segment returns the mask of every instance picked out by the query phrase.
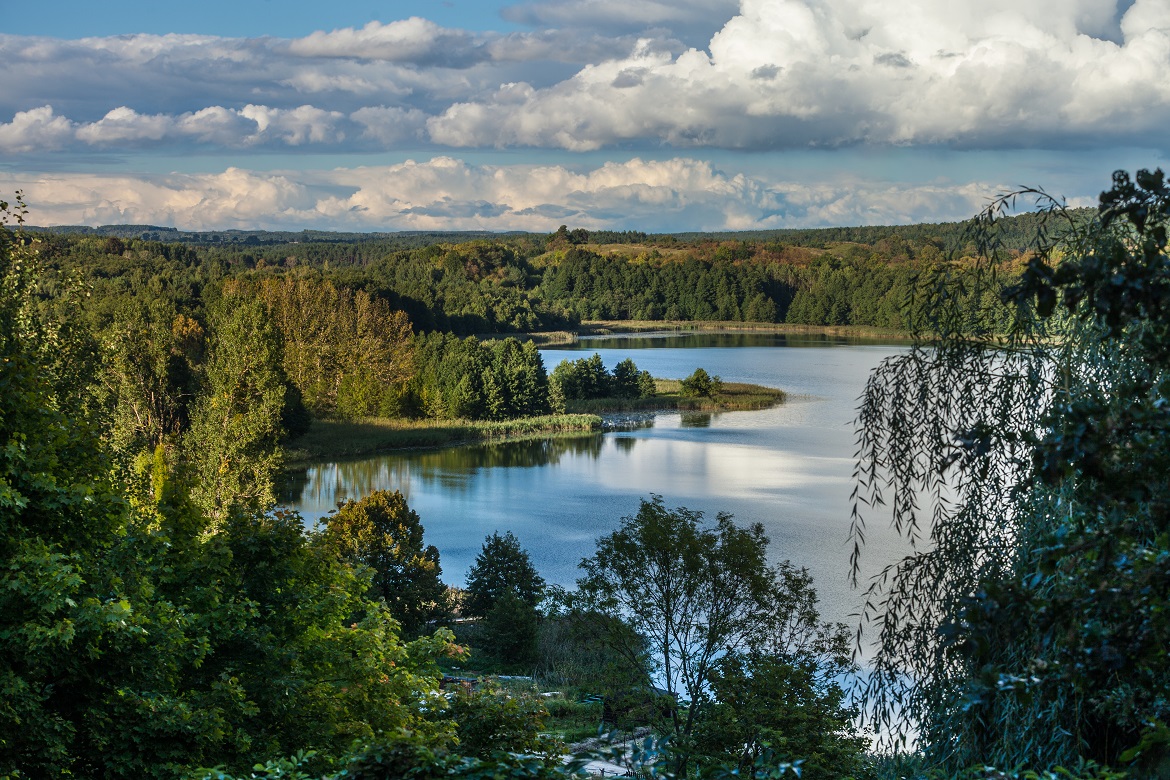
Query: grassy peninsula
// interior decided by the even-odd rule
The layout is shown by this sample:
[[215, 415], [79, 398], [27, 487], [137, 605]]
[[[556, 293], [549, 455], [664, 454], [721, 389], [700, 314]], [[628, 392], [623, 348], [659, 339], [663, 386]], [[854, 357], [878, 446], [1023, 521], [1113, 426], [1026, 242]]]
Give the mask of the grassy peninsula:
[[571, 414], [546, 415], [496, 421], [489, 420], [368, 418], [355, 420], [314, 420], [309, 430], [286, 446], [286, 465], [293, 467], [328, 458], [352, 458], [400, 449], [438, 447], [551, 434], [586, 433], [601, 430], [602, 420], [595, 414]]
[[439, 447], [549, 435], [591, 433], [602, 429], [602, 414], [637, 411], [740, 411], [766, 408], [783, 402], [787, 398], [783, 390], [745, 383], [723, 383], [721, 389], [709, 396], [695, 397], [683, 395], [682, 380], [655, 378], [656, 395], [642, 398], [599, 398], [566, 401], [567, 413], [498, 420], [368, 418], [353, 420], [314, 420], [308, 431], [285, 447], [286, 466], [297, 467], [315, 461], [332, 458], [352, 458], [401, 449]]
[[743, 411], [761, 409], [785, 402], [787, 396], [783, 390], [753, 384], [725, 382], [718, 391], [708, 396], [693, 396], [683, 395], [682, 380], [655, 378], [656, 394], [648, 397], [632, 398], [598, 398], [566, 401], [566, 411], [587, 414], [599, 414], [638, 411]]

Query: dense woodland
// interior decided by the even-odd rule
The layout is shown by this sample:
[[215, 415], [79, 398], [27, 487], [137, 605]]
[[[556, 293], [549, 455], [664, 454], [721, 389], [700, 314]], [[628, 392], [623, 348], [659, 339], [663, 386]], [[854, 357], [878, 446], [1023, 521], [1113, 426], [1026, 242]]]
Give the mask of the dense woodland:
[[[345, 234], [266, 234], [253, 245], [222, 241], [220, 234], [183, 234], [185, 243], [151, 240], [152, 231], [126, 230], [135, 238], [93, 234], [117, 230], [41, 234], [42, 256], [53, 271], [83, 274], [101, 299], [150, 295], [172, 300], [177, 309], [200, 309], [208, 292], [218, 292], [226, 279], [244, 278], [249, 285], [273, 277], [326, 281], [347, 290], [364, 292], [408, 316], [415, 331], [440, 331], [462, 335], [527, 332], [573, 328], [582, 320], [636, 320], [730, 321], [908, 328], [913, 316], [905, 309], [918, 278], [942, 265], [971, 265], [979, 250], [969, 222], [946, 225], [771, 232], [758, 237], [732, 238], [721, 235], [669, 236], [565, 230], [546, 236], [526, 234], [486, 237], [475, 234], [364, 236], [359, 239]], [[996, 237], [1012, 256], [1023, 257], [1035, 242], [1036, 216], [1026, 215], [1002, 219]]]
[[[1170, 192], [1160, 172], [1118, 177], [1094, 215], [1051, 208], [1036, 215], [943, 225], [718, 236], [595, 234], [565, 228], [549, 236], [369, 236], [223, 234], [196, 239], [155, 229], [25, 232], [20, 202], [0, 209], [0, 574], [0, 777], [566, 778], [583, 770], [560, 759], [568, 744], [602, 727], [649, 735], [634, 748], [643, 773], [659, 777], [1005, 777], [1031, 769], [1087, 778], [1170, 774], [1170, 534], [1167, 530], [1168, 354]], [[653, 394], [654, 380], [628, 361], [610, 368], [589, 357], [547, 370], [534, 346], [508, 334], [569, 329], [595, 318], [784, 322], [893, 328], [918, 334], [914, 349], [876, 372], [860, 408], [855, 535], [862, 555], [866, 518], [888, 502], [899, 529], [931, 537], [867, 591], [877, 654], [856, 702], [844, 688], [853, 667], [846, 629], [820, 621], [813, 584], [798, 562], [770, 563], [763, 528], [699, 514], [651, 495], [598, 541], [573, 590], [549, 588], [512, 534], [488, 536], [462, 590], [442, 586], [439, 552], [423, 543], [423, 519], [396, 493], [377, 493], [339, 507], [318, 533], [274, 502], [285, 445], [318, 421], [374, 417], [502, 419], [546, 414], [575, 399]], [[494, 681], [442, 688], [442, 679], [520, 671], [562, 694], [550, 699]], [[913, 731], [921, 738], [901, 753], [867, 753], [869, 745]], [[710, 395], [721, 382], [697, 369], [683, 390]]]

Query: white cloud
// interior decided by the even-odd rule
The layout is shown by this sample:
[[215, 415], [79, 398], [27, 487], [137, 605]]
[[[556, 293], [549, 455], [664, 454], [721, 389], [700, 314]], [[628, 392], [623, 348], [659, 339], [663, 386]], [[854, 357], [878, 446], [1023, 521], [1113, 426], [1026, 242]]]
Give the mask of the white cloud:
[[249, 104], [238, 110], [215, 106], [179, 115], [143, 114], [124, 106], [113, 109], [96, 122], [79, 123], [55, 114], [50, 105], [17, 114], [11, 123], [0, 125], [0, 152], [19, 153], [52, 151], [70, 146], [79, 147], [134, 149], [166, 143], [197, 143], [232, 149], [266, 146], [284, 148], [311, 145], [338, 146], [351, 137], [361, 139], [366, 148], [381, 149], [405, 139], [416, 139], [422, 134], [426, 116], [418, 110], [379, 106], [365, 107], [350, 115], [306, 105], [290, 109]]
[[821, 180], [816, 183], [721, 171], [707, 162], [686, 158], [657, 161], [635, 159], [579, 171], [558, 165], [473, 165], [446, 156], [424, 162], [297, 173], [261, 173], [232, 168], [218, 174], [178, 174], [156, 177], [103, 174], [0, 174], [0, 191], [24, 190], [34, 224], [162, 224], [188, 229], [247, 228], [385, 230], [446, 230], [477, 229], [551, 231], [563, 223], [592, 229], [625, 228], [656, 231], [749, 229], [850, 224], [881, 224], [960, 219], [974, 213], [1000, 186], [980, 182], [904, 184], [862, 179]]
[[[201, 145], [231, 149], [312, 147], [356, 152], [393, 149], [533, 147], [580, 152], [610, 147], [763, 150], [813, 147], [939, 145], [963, 148], [1164, 146], [1170, 115], [1170, 0], [961, 0], [579, 0], [549, 0], [514, 6], [506, 14], [542, 27], [524, 33], [471, 33], [419, 18], [320, 32], [296, 40], [182, 35], [131, 35], [73, 41], [0, 35], [0, 57], [6, 65], [5, 89], [0, 92], [0, 151], [26, 153]], [[691, 23], [719, 29], [685, 50], [672, 32]]]
[[1116, 0], [997, 0], [963, 4], [943, 0], [742, 0], [740, 12], [711, 39], [708, 51], [693, 49], [674, 57], [644, 45], [626, 58], [587, 66], [569, 80], [534, 91], [523, 106], [482, 99], [454, 104], [429, 124], [433, 140], [453, 146], [529, 146], [587, 150], [634, 140], [661, 142], [680, 147], [770, 148], [861, 143], [887, 144], [940, 143], [973, 146], [1122, 142], [1163, 138], [1170, 111], [1170, 5], [1164, 0], [1137, 0], [1120, 21], [1120, 45], [1100, 36], [1110, 34]]
[[265, 106], [247, 105], [240, 111], [241, 115], [255, 122], [259, 131], [256, 138], [265, 137], [276, 139], [290, 146], [300, 146], [309, 143], [338, 143], [345, 140], [345, 131], [342, 126], [346, 119], [344, 114], [334, 111], [327, 111], [307, 104], [293, 109], [276, 109]]
[[79, 141], [94, 145], [120, 145], [128, 143], [134, 144], [144, 141], [160, 141], [173, 130], [175, 123], [173, 118], [161, 115], [143, 115], [127, 107], [123, 106], [111, 110], [99, 121], [81, 126], [75, 134]]
[[52, 107], [46, 105], [29, 111], [17, 112], [11, 122], [0, 125], [0, 153], [19, 154], [40, 150], [52, 150], [60, 148], [70, 142], [75, 131], [74, 124], [64, 117], [55, 115]]
[[386, 24], [374, 21], [359, 29], [345, 28], [327, 32], [320, 31], [288, 43], [288, 49], [293, 54], [306, 57], [334, 57], [382, 60], [448, 67], [464, 67], [485, 58], [485, 54], [472, 35], [464, 31], [445, 28], [421, 17], [411, 18]]

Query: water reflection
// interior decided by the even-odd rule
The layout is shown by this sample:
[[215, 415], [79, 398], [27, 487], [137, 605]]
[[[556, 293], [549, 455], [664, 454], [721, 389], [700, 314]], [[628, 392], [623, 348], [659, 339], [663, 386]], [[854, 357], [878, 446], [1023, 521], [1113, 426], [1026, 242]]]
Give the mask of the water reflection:
[[629, 436], [615, 436], [613, 439], [613, 443], [616, 449], [627, 454], [632, 450], [638, 440], [636, 438]]
[[[801, 349], [774, 346], [780, 334], [724, 334], [713, 341], [752, 341], [752, 346], [712, 347], [712, 337], [684, 336], [692, 348], [623, 349], [597, 346], [607, 367], [627, 357], [656, 376], [688, 376], [697, 365], [731, 382], [753, 382], [789, 391], [789, 402], [766, 410], [713, 414], [661, 414], [650, 427], [623, 427], [594, 435], [398, 454], [345, 463], [320, 464], [305, 471], [287, 493], [288, 501], [311, 522], [333, 509], [339, 499], [357, 498], [376, 489], [400, 489], [423, 520], [427, 542], [440, 548], [444, 581], [460, 585], [487, 534], [512, 530], [519, 538], [548, 582], [572, 586], [580, 559], [593, 553], [596, 538], [611, 531], [651, 493], [662, 495], [669, 506], [685, 506], [713, 517], [719, 511], [731, 512], [740, 523], [762, 523], [771, 540], [770, 555], [808, 567], [815, 578], [826, 618], [850, 622], [860, 598], [846, 583], [855, 405], [870, 369], [901, 347], [833, 344]], [[891, 531], [872, 526], [867, 536], [866, 576], [902, 555]], [[546, 365], [554, 365], [560, 356], [544, 351]], [[677, 338], [655, 346], [678, 347]], [[649, 425], [644, 417], [629, 421]]]
[[713, 417], [713, 413], [707, 412], [682, 412], [680, 422], [681, 426], [685, 428], [710, 428]]
[[[356, 500], [376, 490], [398, 489], [410, 500], [412, 484], [419, 483], [436, 486], [446, 491], [460, 492], [473, 489], [473, 478], [482, 469], [533, 468], [556, 466], [566, 455], [595, 459], [600, 457], [603, 445], [603, 435], [596, 433], [562, 435], [554, 437], [439, 449], [412, 451], [347, 461], [318, 464], [286, 475], [281, 501], [298, 508], [307, 520], [315, 520], [346, 500]], [[627, 438], [625, 448], [632, 447], [635, 440]]]

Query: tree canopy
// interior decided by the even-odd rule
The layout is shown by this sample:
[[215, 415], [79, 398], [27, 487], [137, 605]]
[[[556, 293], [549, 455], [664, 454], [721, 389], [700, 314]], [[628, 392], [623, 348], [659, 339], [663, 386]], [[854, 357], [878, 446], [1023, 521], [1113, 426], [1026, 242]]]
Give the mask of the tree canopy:
[[467, 575], [467, 595], [463, 610], [469, 615], [483, 617], [488, 615], [505, 594], [511, 594], [533, 609], [538, 605], [544, 593], [545, 581], [538, 573], [527, 551], [522, 548], [518, 539], [510, 530], [501, 535], [497, 532], [488, 536]]
[[372, 570], [371, 595], [383, 600], [406, 634], [417, 633], [432, 619], [448, 612], [446, 588], [441, 579], [438, 548], [424, 543], [424, 529], [417, 513], [410, 509], [400, 491], [376, 491], [357, 501], [349, 500], [326, 520], [325, 539], [340, 555], [355, 565], [368, 567]]
[[[844, 627], [821, 624], [815, 605], [816, 597], [807, 574], [786, 563], [770, 566], [766, 557], [768, 541], [760, 524], [739, 528], [728, 513], [719, 513], [713, 524], [706, 524], [702, 513], [682, 508], [669, 509], [660, 496], [652, 496], [635, 515], [624, 517], [616, 531], [599, 539], [596, 554], [581, 561], [583, 576], [578, 580], [577, 609], [618, 620], [597, 622], [601, 636], [632, 668], [642, 673], [646, 690], [685, 699], [688, 707], [666, 705], [669, 728], [680, 750], [675, 768], [682, 773], [694, 748], [695, 729], [709, 722], [711, 707], [717, 700], [713, 687], [736, 657], [771, 658], [779, 663], [806, 662], [821, 670], [846, 668]], [[753, 661], [762, 676], [765, 661]], [[821, 658], [834, 659], [823, 667]]]
[[[274, 510], [258, 486], [251, 433], [271, 434], [276, 392], [267, 374], [276, 364], [265, 345], [246, 355], [249, 337], [265, 330], [254, 307], [235, 308], [225, 316], [239, 338], [212, 360], [213, 385], [224, 394], [195, 415], [228, 426], [218, 433], [237, 440], [207, 439], [209, 460], [248, 477], [215, 485], [216, 497], [232, 497], [205, 508], [193, 499], [190, 475], [159, 446], [142, 473], [121, 460], [95, 377], [98, 346], [75, 320], [76, 306], [54, 306], [38, 295], [47, 277], [37, 246], [26, 234], [0, 226], [0, 753], [0, 777], [173, 778], [214, 763], [239, 772], [272, 756], [315, 750], [320, 765], [339, 756], [357, 739], [406, 728], [437, 745], [449, 729], [424, 715], [439, 706], [437, 659], [457, 651], [448, 632], [404, 644], [383, 605], [366, 598], [370, 582], [304, 529], [297, 515]], [[0, 202], [0, 222], [20, 211]]]

